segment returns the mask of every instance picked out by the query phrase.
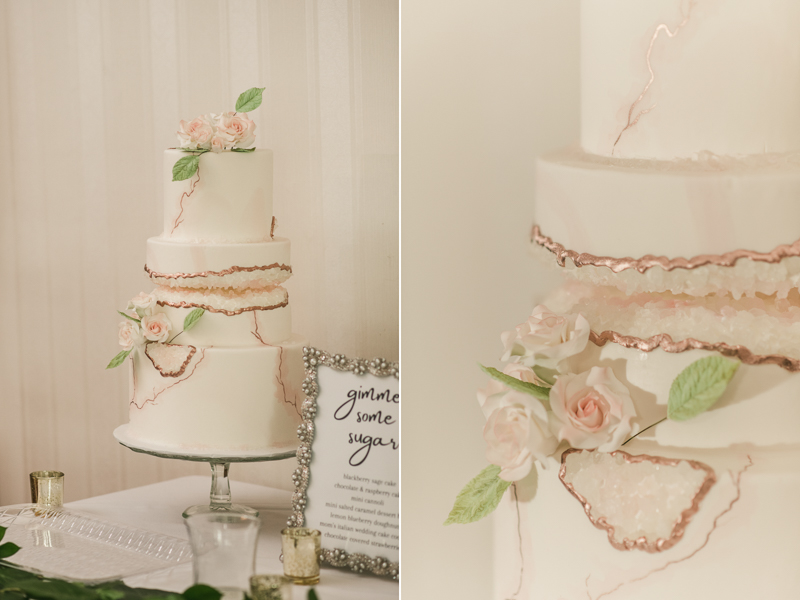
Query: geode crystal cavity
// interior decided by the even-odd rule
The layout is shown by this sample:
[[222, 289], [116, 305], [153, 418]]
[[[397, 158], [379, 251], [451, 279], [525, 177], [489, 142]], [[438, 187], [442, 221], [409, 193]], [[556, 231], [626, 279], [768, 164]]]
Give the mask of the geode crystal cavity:
[[607, 531], [610, 544], [620, 550], [640, 549], [649, 552], [658, 552], [668, 549], [680, 540], [691, 518], [699, 509], [700, 503], [717, 480], [710, 466], [699, 462], [642, 455], [634, 456], [621, 451], [606, 453], [585, 450], [569, 449], [563, 455], [559, 477], [570, 493], [580, 501], [591, 522], [597, 527]]

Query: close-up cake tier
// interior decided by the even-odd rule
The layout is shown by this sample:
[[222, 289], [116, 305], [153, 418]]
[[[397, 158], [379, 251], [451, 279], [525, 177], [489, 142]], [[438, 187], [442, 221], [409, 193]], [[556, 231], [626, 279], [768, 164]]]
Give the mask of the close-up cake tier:
[[246, 348], [216, 348], [150, 344], [132, 364], [129, 437], [144, 443], [168, 445], [176, 452], [183, 450], [233, 452], [291, 448], [297, 445], [296, 427], [300, 420], [300, 411], [303, 394], [301, 388], [304, 372], [301, 352], [306, 341], [296, 335], [280, 344]]
[[532, 246], [547, 250], [551, 262], [567, 267], [570, 274], [593, 283], [616, 286], [630, 293], [642, 291], [685, 293], [700, 295], [729, 290], [736, 295], [760, 293], [784, 295], [798, 284], [800, 246], [796, 224], [800, 218], [800, 154], [764, 155], [740, 158], [703, 155], [694, 160], [658, 161], [609, 158], [589, 155], [574, 147], [545, 155], [537, 161], [536, 227], [532, 236]]
[[164, 153], [164, 230], [161, 237], [166, 240], [189, 242], [236, 243], [264, 242], [271, 239], [273, 223], [272, 202], [273, 158], [272, 150], [259, 149], [252, 152], [206, 152], [199, 157], [198, 171], [188, 179], [180, 181], [172, 181], [172, 169], [176, 162], [191, 154], [171, 148]]
[[793, 0], [703, 2], [696, 0], [584, 0], [581, 4], [581, 144], [585, 151], [600, 155], [668, 160], [707, 151], [724, 156], [797, 151], [800, 147], [800, 38], [795, 31], [800, 18], [800, 4]]
[[224, 288], [269, 287], [279, 285], [286, 281], [292, 274], [290, 263], [290, 241], [279, 237], [263, 242], [230, 244], [177, 242], [155, 237], [147, 240], [147, 256], [145, 270], [152, 281], [158, 285], [188, 288]]

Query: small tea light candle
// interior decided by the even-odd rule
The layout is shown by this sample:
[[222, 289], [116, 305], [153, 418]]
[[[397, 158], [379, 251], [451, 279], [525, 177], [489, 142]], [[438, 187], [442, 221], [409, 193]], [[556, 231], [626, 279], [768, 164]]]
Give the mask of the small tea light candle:
[[253, 600], [292, 600], [292, 580], [288, 577], [281, 575], [255, 575], [250, 578], [250, 598]]
[[30, 474], [31, 496], [31, 501], [40, 508], [47, 509], [53, 509], [63, 507], [64, 472], [55, 471], [35, 471]]
[[287, 528], [281, 531], [284, 572], [286, 576], [292, 579], [295, 584], [304, 585], [313, 585], [319, 583], [319, 562], [321, 531], [307, 528]]

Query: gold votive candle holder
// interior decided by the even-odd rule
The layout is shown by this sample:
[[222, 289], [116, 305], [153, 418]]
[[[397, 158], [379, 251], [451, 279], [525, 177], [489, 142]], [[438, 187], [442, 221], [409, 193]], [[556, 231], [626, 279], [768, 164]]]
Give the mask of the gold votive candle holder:
[[292, 600], [292, 593], [293, 583], [292, 579], [283, 575], [266, 574], [262, 575], [255, 575], [250, 578], [250, 598], [253, 600]]
[[64, 473], [59, 471], [35, 471], [30, 474], [31, 496], [31, 502], [37, 505], [38, 508], [47, 509], [53, 509], [63, 507]]
[[291, 527], [281, 530], [284, 574], [296, 584], [301, 585], [316, 585], [319, 581], [319, 563], [321, 536], [321, 531], [312, 529], [300, 527]]

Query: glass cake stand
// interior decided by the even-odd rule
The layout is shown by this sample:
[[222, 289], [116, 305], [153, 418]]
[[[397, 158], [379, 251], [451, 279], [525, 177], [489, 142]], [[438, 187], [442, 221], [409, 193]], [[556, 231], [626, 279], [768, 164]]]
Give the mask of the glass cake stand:
[[258, 516], [258, 511], [250, 507], [232, 503], [229, 478], [230, 463], [259, 462], [282, 460], [295, 457], [296, 449], [283, 449], [263, 450], [230, 454], [194, 452], [182, 450], [176, 451], [167, 447], [153, 444], [147, 444], [131, 438], [128, 434], [128, 423], [115, 428], [113, 435], [120, 444], [136, 452], [164, 458], [209, 463], [212, 471], [212, 479], [209, 505], [197, 505], [189, 507], [181, 513], [186, 517], [196, 514], [223, 512]]

